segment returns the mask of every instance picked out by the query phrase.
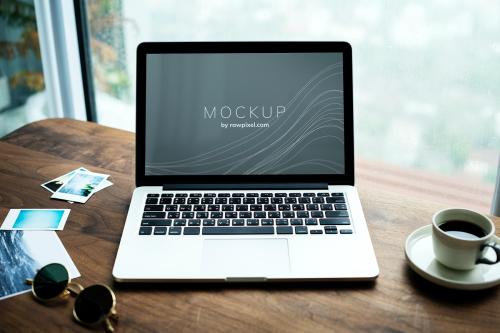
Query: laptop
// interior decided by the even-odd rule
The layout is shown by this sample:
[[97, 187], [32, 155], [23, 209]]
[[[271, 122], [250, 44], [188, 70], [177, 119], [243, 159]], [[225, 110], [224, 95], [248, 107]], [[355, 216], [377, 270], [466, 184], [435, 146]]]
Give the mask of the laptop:
[[121, 282], [242, 282], [330, 280], [371, 280], [378, 276], [379, 270], [355, 184], [354, 171], [352, 66], [351, 46], [345, 42], [170, 42], [139, 44], [137, 53], [136, 183], [112, 273], [115, 280]]

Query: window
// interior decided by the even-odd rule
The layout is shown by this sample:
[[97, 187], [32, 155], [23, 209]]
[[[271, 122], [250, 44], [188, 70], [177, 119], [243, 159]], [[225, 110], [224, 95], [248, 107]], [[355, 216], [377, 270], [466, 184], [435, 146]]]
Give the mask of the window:
[[219, 1], [87, 0], [87, 7], [91, 37], [93, 71], [95, 80], [98, 121], [111, 126], [134, 130], [135, 48], [142, 41], [251, 40], [347, 40], [353, 45], [355, 130], [356, 155], [359, 160], [390, 164], [409, 169], [424, 170], [433, 174], [451, 176], [454, 182], [466, 182], [476, 184], [491, 194], [495, 178], [500, 144], [500, 41], [497, 34], [500, 29], [500, 3], [446, 0], [413, 2], [358, 1], [354, 2], [321, 0], [317, 1]]
[[5, 135], [23, 125], [36, 120], [55, 116], [54, 112], [47, 107], [45, 90], [45, 86], [34, 4], [33, 1], [16, 1], [0, 2], [0, 137]]

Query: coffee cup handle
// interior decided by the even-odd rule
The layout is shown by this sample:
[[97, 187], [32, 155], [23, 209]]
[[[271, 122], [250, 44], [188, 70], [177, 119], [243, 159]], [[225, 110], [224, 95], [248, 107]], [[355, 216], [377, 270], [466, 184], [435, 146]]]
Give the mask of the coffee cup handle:
[[490, 243], [488, 244], [484, 244], [482, 245], [480, 250], [483, 251], [486, 247], [490, 247], [491, 248], [495, 251], [496, 255], [496, 260], [494, 261], [490, 260], [486, 258], [479, 258], [476, 262], [476, 264], [481, 264], [479, 263], [491, 265], [498, 263], [500, 260], [500, 246], [499, 248], [498, 244], [493, 243]]

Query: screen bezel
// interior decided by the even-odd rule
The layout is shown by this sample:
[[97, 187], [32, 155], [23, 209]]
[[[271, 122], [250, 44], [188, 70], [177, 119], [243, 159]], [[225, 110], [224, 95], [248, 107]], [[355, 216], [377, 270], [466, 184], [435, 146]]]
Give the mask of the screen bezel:
[[[156, 186], [166, 184], [242, 184], [257, 183], [262, 184], [271, 183], [275, 184], [292, 183], [325, 183], [335, 185], [354, 185], [354, 156], [353, 121], [352, 50], [350, 44], [346, 42], [146, 42], [138, 45], [137, 50], [136, 116], [136, 186]], [[145, 146], [146, 140], [145, 136], [146, 112], [146, 60], [147, 54], [161, 54], [184, 53], [188, 54], [205, 53], [294, 53], [297, 52], [301, 53], [334, 52], [343, 53], [343, 65], [344, 73], [343, 77], [344, 93], [344, 138], [345, 174], [290, 174], [278, 175], [274, 174], [268, 175], [145, 175]]]

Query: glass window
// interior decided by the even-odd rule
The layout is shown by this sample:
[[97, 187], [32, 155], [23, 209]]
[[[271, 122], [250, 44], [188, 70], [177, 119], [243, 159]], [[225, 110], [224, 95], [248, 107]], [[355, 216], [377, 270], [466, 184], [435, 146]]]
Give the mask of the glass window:
[[34, 1], [14, 0], [7, 2], [3, 0], [0, 4], [0, 137], [30, 122], [56, 115], [47, 108], [44, 80], [34, 6]]
[[355, 127], [356, 154], [358, 161], [375, 161], [377, 165], [389, 164], [407, 169], [422, 170], [440, 177], [450, 177], [449, 182], [468, 183], [478, 187], [484, 203], [491, 199], [500, 145], [500, 39], [500, 2], [429, 0], [417, 2], [358, 1], [354, 2], [324, 0], [312, 1], [219, 1], [88, 0], [88, 7], [99, 122], [112, 126], [134, 130], [135, 48], [142, 41], [283, 40], [347, 40], [353, 45]]

